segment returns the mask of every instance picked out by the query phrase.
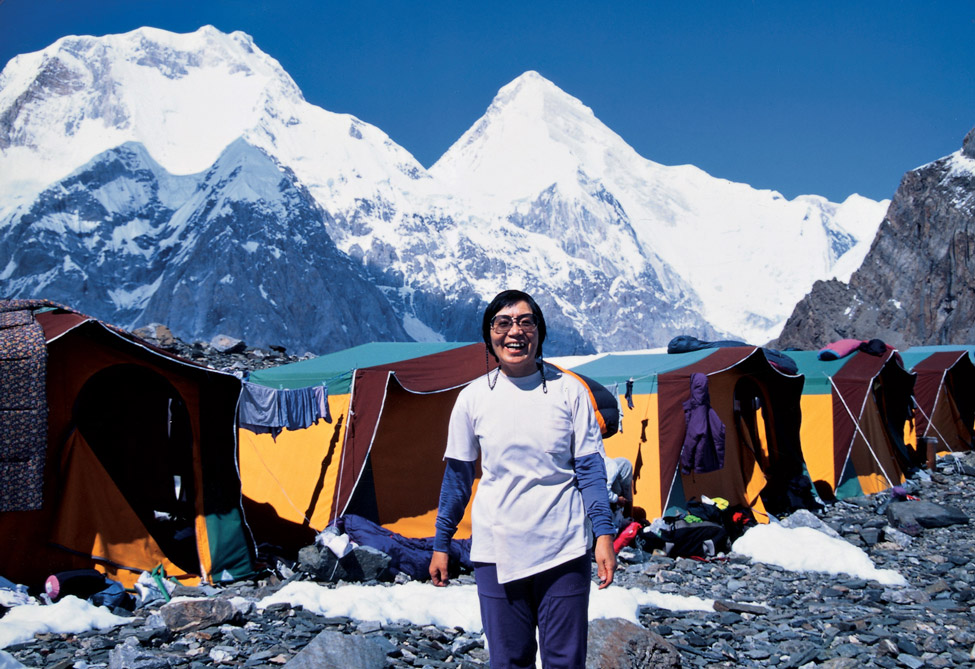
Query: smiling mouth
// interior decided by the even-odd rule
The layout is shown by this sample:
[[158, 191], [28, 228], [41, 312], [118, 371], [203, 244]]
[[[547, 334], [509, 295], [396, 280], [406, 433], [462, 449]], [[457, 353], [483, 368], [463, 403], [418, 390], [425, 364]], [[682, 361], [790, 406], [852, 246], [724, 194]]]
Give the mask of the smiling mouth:
[[517, 342], [512, 342], [504, 345], [504, 348], [511, 350], [522, 350], [527, 347], [525, 343]]

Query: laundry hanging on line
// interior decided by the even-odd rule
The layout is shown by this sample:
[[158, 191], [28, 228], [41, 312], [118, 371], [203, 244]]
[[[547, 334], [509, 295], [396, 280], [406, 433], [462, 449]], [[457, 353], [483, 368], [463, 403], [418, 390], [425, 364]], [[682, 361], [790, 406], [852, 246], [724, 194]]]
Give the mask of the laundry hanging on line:
[[305, 429], [323, 419], [328, 423], [333, 422], [328, 407], [328, 395], [327, 386], [322, 385], [296, 389], [276, 389], [258, 384], [243, 382], [238, 412], [238, 418], [240, 426], [258, 434], [269, 433], [276, 437], [284, 428], [291, 430]]

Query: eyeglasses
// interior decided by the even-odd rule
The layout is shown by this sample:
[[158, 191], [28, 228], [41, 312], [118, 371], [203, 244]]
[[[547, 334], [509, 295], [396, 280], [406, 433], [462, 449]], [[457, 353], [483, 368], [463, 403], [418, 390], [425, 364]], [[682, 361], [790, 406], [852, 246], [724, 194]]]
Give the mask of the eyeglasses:
[[506, 315], [499, 315], [492, 318], [490, 322], [493, 332], [500, 335], [507, 334], [515, 324], [524, 332], [533, 332], [537, 326], [537, 320], [534, 314], [523, 314], [513, 318]]

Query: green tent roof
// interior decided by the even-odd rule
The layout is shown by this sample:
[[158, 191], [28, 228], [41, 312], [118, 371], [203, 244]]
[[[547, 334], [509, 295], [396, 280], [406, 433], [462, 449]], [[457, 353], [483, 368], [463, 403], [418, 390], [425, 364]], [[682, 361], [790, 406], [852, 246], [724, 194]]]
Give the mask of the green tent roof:
[[911, 347], [907, 350], [901, 353], [905, 369], [912, 370], [919, 363], [930, 356], [935, 353], [955, 351], [967, 351], [970, 357], [975, 361], [975, 346], [961, 345], [943, 345], [939, 346], [919, 346]]
[[800, 374], [804, 375], [805, 379], [803, 389], [804, 395], [831, 394], [832, 390], [832, 385], [829, 378], [833, 376], [850, 360], [852, 356], [848, 356], [835, 360], [818, 360], [818, 351], [785, 351], [784, 353], [794, 360], [798, 368]]
[[587, 377], [608, 387], [617, 383], [621, 384], [619, 391], [623, 391], [622, 385], [631, 378], [634, 380], [634, 392], [641, 395], [656, 392], [657, 376], [692, 364], [712, 354], [717, 349], [709, 348], [693, 352], [676, 354], [658, 353], [611, 353], [598, 359], [570, 368], [573, 372]]
[[382, 342], [365, 344], [307, 360], [253, 372], [247, 380], [252, 383], [280, 389], [294, 389], [326, 384], [330, 394], [343, 394], [349, 391], [353, 370], [398, 362], [470, 345], [468, 343]]

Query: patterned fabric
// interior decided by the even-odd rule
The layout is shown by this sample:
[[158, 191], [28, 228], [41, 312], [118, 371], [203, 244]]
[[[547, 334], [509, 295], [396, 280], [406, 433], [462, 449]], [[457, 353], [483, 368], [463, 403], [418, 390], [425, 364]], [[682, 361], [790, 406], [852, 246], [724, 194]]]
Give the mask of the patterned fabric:
[[42, 507], [43, 473], [47, 441], [46, 364], [47, 348], [43, 330], [33, 317], [32, 309], [60, 306], [43, 300], [0, 300], [0, 512], [34, 510]]

